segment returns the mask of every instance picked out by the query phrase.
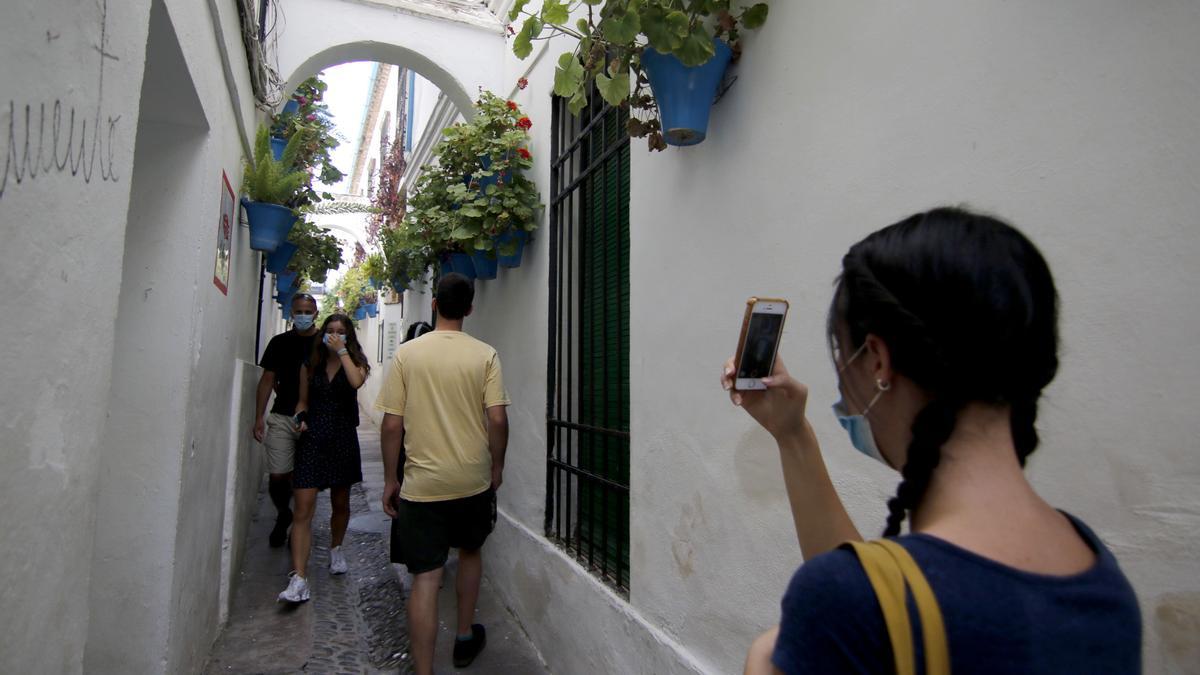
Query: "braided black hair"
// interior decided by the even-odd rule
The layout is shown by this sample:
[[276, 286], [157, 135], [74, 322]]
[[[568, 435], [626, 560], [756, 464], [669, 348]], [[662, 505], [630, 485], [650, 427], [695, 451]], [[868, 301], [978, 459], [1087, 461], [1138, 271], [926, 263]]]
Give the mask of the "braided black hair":
[[968, 402], [1009, 405], [1014, 446], [1021, 465], [1037, 446], [1036, 418], [1038, 398], [1057, 372], [1057, 295], [1049, 269], [1037, 248], [1020, 232], [999, 220], [956, 208], [942, 208], [919, 214], [870, 235], [846, 253], [830, 313], [829, 332], [831, 342], [840, 331], [851, 342], [844, 354], [853, 352], [872, 333], [887, 343], [895, 371], [904, 375], [928, 393], [931, 399], [913, 420], [912, 435], [896, 496], [888, 501], [889, 514], [884, 536], [896, 536], [908, 514], [919, 506], [940, 460], [941, 449], [955, 429], [958, 414]]

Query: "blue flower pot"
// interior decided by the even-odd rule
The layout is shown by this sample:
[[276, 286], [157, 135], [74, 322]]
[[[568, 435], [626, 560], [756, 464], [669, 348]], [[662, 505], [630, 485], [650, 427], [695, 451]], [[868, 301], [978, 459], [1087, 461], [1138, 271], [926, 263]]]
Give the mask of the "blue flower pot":
[[276, 274], [276, 290], [282, 293], [289, 293], [295, 290], [298, 286], [298, 273], [294, 271], [285, 271]]
[[476, 279], [476, 271], [471, 256], [464, 253], [450, 253], [442, 255], [442, 272], [443, 276], [451, 272], [462, 274], [469, 279]]
[[365, 305], [361, 305], [354, 311], [353, 318], [356, 320], [361, 321], [367, 319], [367, 309]]
[[296, 245], [286, 241], [278, 245], [276, 249], [268, 254], [266, 260], [266, 268], [269, 273], [278, 274], [286, 270], [288, 264], [298, 249]]
[[670, 145], [683, 146], [698, 144], [706, 138], [710, 110], [732, 55], [730, 47], [722, 41], [714, 39], [715, 55], [702, 65], [694, 67], [685, 67], [675, 56], [662, 54], [648, 47], [644, 51], [641, 59], [659, 108], [665, 142]]
[[[478, 181], [478, 187], [479, 191], [485, 194], [487, 186], [492, 185], [496, 185], [502, 176], [507, 183], [508, 179], [508, 171], [502, 171], [489, 176], [481, 177]], [[490, 155], [479, 155], [481, 166], [484, 170], [490, 169], [492, 161]], [[464, 175], [464, 184], [469, 187], [471, 182], [471, 175]]]
[[276, 161], [281, 161], [288, 142], [288, 139], [271, 136], [270, 143], [273, 156]]
[[382, 288], [382, 284], [374, 277], [369, 277], [368, 281], [370, 286], [373, 288], [378, 289]]
[[488, 280], [495, 279], [497, 275], [498, 265], [498, 260], [494, 251], [475, 251], [471, 256], [477, 279]]
[[407, 290], [411, 281], [405, 274], [401, 273], [394, 276], [391, 280], [392, 288], [398, 293], [402, 293]]
[[367, 315], [373, 318], [378, 316], [378, 303], [370, 303], [365, 305]]
[[245, 211], [250, 231], [250, 245], [252, 249], [263, 251], [274, 251], [278, 246], [286, 241], [288, 234], [298, 219], [290, 208], [278, 205], [256, 202], [243, 198], [242, 204]]
[[293, 114], [299, 112], [299, 103], [294, 98], [290, 98], [285, 104], [282, 109], [282, 113], [289, 114]]
[[[520, 266], [524, 248], [529, 239], [529, 233], [523, 230], [510, 230], [510, 231], [496, 237], [493, 240], [496, 246], [497, 258], [498, 265], [508, 268], [515, 268]], [[500, 255], [500, 245], [516, 241], [516, 251], [511, 255]]]

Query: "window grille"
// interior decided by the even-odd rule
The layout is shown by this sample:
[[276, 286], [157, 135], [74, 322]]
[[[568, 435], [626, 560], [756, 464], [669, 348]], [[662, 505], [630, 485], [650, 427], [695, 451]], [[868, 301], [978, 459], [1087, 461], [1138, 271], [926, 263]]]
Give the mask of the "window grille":
[[629, 551], [629, 139], [626, 132], [628, 111], [611, 107], [593, 90], [588, 107], [577, 117], [569, 114], [566, 98], [553, 98], [550, 224], [550, 283], [547, 406], [547, 495], [545, 534], [618, 591], [627, 594], [630, 580]]

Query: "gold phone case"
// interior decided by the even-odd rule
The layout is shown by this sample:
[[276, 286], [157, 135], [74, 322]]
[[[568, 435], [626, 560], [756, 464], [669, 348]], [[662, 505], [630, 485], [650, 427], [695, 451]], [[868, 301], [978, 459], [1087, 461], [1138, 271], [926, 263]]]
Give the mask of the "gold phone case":
[[[735, 354], [734, 390], [737, 390], [737, 375], [741, 370], [741, 360], [743, 356], [743, 352], [754, 307], [758, 302], [770, 302], [781, 303], [785, 306], [784, 321], [790, 308], [790, 304], [787, 300], [780, 298], [766, 298], [753, 296], [748, 299], [743, 322]], [[771, 367], [773, 371], [774, 360], [773, 356]], [[777, 345], [775, 357], [779, 351]], [[780, 329], [782, 332], [782, 325]]]

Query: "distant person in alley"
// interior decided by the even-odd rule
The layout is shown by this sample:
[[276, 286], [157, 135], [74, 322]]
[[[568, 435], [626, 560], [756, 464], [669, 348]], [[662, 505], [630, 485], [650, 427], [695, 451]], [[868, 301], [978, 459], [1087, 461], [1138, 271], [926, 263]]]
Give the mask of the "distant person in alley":
[[307, 567], [311, 546], [311, 524], [319, 490], [330, 489], [331, 515], [330, 573], [335, 575], [347, 573], [348, 565], [341, 548], [348, 525], [350, 513], [349, 496], [351, 486], [362, 481], [361, 458], [357, 432], [359, 421], [357, 391], [364, 383], [370, 371], [369, 363], [356, 336], [353, 322], [347, 315], [334, 313], [325, 320], [310, 357], [301, 370], [299, 399], [294, 418], [301, 432], [297, 447], [293, 484], [296, 506], [291, 541], [293, 567], [288, 586], [279, 596], [281, 601], [302, 602], [310, 598]]
[[[507, 396], [496, 349], [462, 332], [463, 319], [471, 313], [474, 289], [467, 277], [453, 272], [440, 279], [433, 305], [437, 327], [430, 333], [400, 345], [375, 406], [386, 414], [380, 434], [385, 467], [384, 511], [397, 521], [399, 556], [414, 578], [408, 605], [409, 632], [417, 675], [431, 675], [437, 629], [437, 595], [450, 548], [458, 548], [457, 599], [457, 637], [452, 655], [455, 668], [468, 666], [486, 645], [485, 627], [472, 623], [482, 576], [482, 546], [494, 527], [496, 516], [496, 491], [501, 483], [508, 437]], [[402, 442], [407, 455], [402, 486], [395, 476]]]
[[[290, 505], [292, 494], [291, 481], [296, 443], [299, 436], [299, 428], [292, 418], [299, 398], [300, 369], [311, 353], [317, 330], [314, 322], [319, 308], [312, 295], [297, 292], [292, 299], [292, 330], [275, 336], [269, 342], [259, 364], [263, 370], [256, 392], [256, 417], [253, 432], [255, 439], [265, 445], [269, 483], [269, 495], [277, 511], [276, 523], [268, 538], [271, 547], [280, 547], [286, 542], [293, 515]], [[272, 391], [275, 391], [275, 401], [268, 416], [266, 410]]]

